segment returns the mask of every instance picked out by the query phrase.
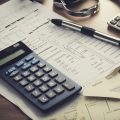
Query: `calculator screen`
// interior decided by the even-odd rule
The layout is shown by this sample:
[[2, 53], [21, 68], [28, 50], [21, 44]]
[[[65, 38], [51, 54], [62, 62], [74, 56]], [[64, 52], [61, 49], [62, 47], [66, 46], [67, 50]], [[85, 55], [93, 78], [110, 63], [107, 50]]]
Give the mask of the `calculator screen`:
[[6, 57], [2, 58], [0, 61], [0, 66], [1, 66], [12, 60], [25, 53], [26, 52], [22, 49], [20, 49], [16, 51]]

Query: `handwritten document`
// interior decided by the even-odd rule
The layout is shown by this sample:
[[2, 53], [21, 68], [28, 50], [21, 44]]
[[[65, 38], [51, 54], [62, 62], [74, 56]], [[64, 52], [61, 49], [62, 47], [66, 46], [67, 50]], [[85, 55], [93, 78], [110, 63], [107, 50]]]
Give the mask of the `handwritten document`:
[[[0, 50], [1, 50], [11, 45], [16, 42], [21, 40], [26, 44], [40, 56], [59, 70], [76, 82], [83, 86], [83, 91], [86, 86], [90, 84], [98, 78], [111, 70], [120, 63], [120, 52], [119, 48], [98, 40], [70, 30], [57, 27], [50, 23], [48, 19], [55, 17], [61, 17], [49, 11], [41, 5], [37, 4], [38, 3], [33, 3], [26, 1], [12, 0], [2, 7], [2, 12], [6, 7], [10, 9], [8, 13], [4, 13], [4, 15], [0, 12], [0, 19], [3, 24], [0, 24]], [[69, 103], [66, 103], [66, 105], [51, 113], [51, 115], [44, 115], [37, 109], [28, 102], [12, 88], [2, 80], [0, 80], [0, 93], [8, 99], [19, 107], [24, 112], [30, 117], [35, 120], [77, 120], [108, 120], [110, 114], [112, 116], [117, 119], [120, 112], [119, 110], [120, 108], [119, 101], [114, 100], [89, 98], [89, 99], [82, 96], [82, 93], [73, 101]], [[5, 19], [8, 22], [4, 22]]]

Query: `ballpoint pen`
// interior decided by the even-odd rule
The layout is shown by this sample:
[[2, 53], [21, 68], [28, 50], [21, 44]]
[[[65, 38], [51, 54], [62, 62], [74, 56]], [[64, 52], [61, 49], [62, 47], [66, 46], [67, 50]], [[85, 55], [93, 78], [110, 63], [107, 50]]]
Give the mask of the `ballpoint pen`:
[[62, 20], [60, 19], [51, 19], [51, 22], [56, 25], [59, 26], [63, 26], [63, 27], [75, 30], [89, 36], [92, 36], [93, 37], [109, 43], [120, 47], [120, 39], [115, 37], [110, 36], [106, 34], [96, 31], [95, 29], [84, 26], [81, 26], [71, 22]]

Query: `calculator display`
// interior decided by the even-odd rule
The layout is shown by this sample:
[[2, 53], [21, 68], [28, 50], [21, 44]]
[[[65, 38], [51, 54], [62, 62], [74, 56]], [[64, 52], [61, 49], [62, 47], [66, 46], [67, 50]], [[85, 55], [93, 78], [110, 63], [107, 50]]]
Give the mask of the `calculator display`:
[[18, 50], [4, 58], [3, 57], [0, 61], [0, 66], [1, 66], [12, 60], [25, 53], [26, 52], [22, 49], [20, 49]]

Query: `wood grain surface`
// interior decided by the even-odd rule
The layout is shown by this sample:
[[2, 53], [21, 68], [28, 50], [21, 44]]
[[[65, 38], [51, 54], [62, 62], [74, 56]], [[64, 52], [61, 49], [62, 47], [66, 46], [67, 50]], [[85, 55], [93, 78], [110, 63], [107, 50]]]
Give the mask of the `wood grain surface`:
[[[117, 0], [100, 0], [100, 11], [95, 15], [91, 17], [84, 18], [78, 17], [69, 16], [64, 10], [61, 10], [53, 6], [53, 0], [44, 0], [43, 4], [49, 9], [54, 11], [59, 14], [67, 18], [76, 23], [81, 25], [85, 25], [96, 29], [97, 30], [113, 36], [120, 38], [120, 32], [114, 30], [107, 27], [107, 21], [117, 14], [120, 13], [120, 4], [118, 4]], [[6, 99], [4, 97], [0, 96], [0, 120], [30, 120], [30, 118], [24, 114], [21, 110]], [[8, 0], [0, 0], [0, 4], [1, 4], [7, 1]], [[87, 4], [88, 7], [91, 4], [90, 1], [89, 4]], [[84, 5], [86, 6], [86, 4]]]

